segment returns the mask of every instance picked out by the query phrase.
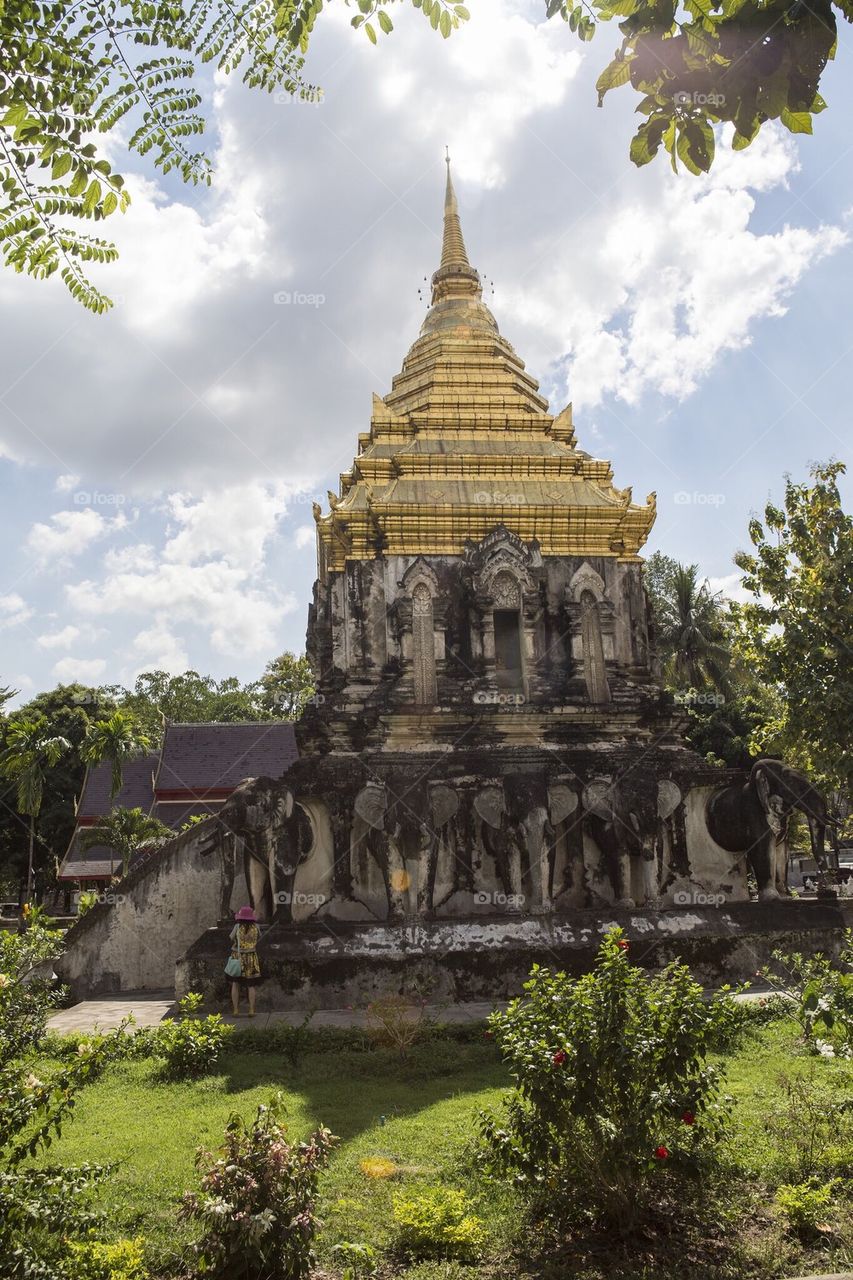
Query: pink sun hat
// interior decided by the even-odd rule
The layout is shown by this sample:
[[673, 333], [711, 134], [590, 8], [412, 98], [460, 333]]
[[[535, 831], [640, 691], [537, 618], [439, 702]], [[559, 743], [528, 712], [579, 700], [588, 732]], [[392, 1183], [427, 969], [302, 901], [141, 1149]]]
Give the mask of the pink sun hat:
[[239, 909], [235, 915], [235, 920], [241, 922], [256, 922], [257, 918], [254, 913], [253, 909], [249, 904]]

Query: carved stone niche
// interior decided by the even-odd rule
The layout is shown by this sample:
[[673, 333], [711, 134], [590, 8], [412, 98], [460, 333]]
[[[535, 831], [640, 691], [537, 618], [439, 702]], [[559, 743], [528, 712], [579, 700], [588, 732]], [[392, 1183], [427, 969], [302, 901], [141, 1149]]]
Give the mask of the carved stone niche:
[[606, 671], [606, 661], [614, 656], [615, 606], [607, 596], [604, 580], [585, 560], [575, 573], [566, 588], [566, 611], [572, 626], [572, 657], [581, 664], [589, 701], [596, 704], [610, 702], [611, 696]]
[[447, 605], [446, 598], [440, 590], [436, 573], [424, 557], [418, 557], [409, 567], [398, 584], [400, 592], [394, 607], [403, 667], [403, 676], [411, 681], [413, 702], [420, 706], [434, 706], [437, 700], [437, 678], [444, 668]]
[[540, 609], [538, 578], [542, 563], [538, 542], [526, 543], [503, 526], [498, 526], [477, 543], [467, 541], [465, 549], [465, 570], [478, 616], [471, 635], [473, 656], [483, 658], [486, 688], [513, 689], [528, 699], [531, 678], [537, 662], [536, 630]]

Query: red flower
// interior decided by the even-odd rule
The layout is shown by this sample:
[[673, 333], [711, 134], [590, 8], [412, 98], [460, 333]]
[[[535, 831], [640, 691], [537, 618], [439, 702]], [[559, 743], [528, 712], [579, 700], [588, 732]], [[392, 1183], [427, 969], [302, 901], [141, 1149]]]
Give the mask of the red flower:
[[562, 1065], [566, 1061], [568, 1056], [565, 1050], [561, 1049], [553, 1054], [552, 1059], [552, 1063], [557, 1066]]
[[663, 1161], [667, 1159], [670, 1153], [667, 1147], [663, 1145], [656, 1147], [655, 1154], [656, 1159]]
[[627, 951], [629, 947], [629, 942], [625, 940], [621, 940], [616, 944], [620, 950]]
[[486, 1030], [484, 1033], [484, 1037], [489, 1039], [493, 1038], [493, 1032], [490, 1030]]
[[683, 1112], [681, 1116], [682, 1122], [687, 1125], [693, 1125], [695, 1121], [695, 1114], [689, 1109]]

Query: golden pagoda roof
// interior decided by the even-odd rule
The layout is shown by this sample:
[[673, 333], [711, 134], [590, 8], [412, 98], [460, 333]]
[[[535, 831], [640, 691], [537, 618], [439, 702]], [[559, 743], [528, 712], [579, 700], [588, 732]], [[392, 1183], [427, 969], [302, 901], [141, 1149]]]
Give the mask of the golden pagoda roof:
[[542, 555], [602, 555], [634, 560], [656, 518], [653, 493], [642, 506], [632, 504], [630, 491], [613, 487], [611, 466], [576, 448], [570, 405], [554, 417], [514, 348], [500, 335], [496, 321], [483, 301], [480, 276], [468, 262], [448, 160], [441, 262], [432, 279], [431, 304], [418, 336], [385, 398], [374, 395], [370, 432], [359, 436], [359, 451], [350, 472], [341, 475], [340, 496], [329, 495], [331, 512], [325, 517], [314, 507], [327, 570], [343, 569], [347, 559], [365, 559], [384, 554], [462, 554], [466, 540], [479, 540], [501, 523], [526, 541], [538, 540]]

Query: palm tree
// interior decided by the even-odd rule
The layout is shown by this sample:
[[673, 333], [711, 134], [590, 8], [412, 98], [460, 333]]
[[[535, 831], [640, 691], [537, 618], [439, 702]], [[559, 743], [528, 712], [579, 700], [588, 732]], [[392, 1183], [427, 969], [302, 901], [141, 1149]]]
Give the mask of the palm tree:
[[26, 889], [24, 901], [28, 904], [32, 896], [35, 830], [35, 822], [41, 808], [45, 779], [45, 771], [55, 765], [64, 751], [71, 749], [67, 738], [51, 734], [47, 719], [41, 716], [28, 720], [12, 721], [6, 728], [5, 745], [0, 755], [0, 775], [12, 782], [17, 789], [17, 805], [19, 812], [29, 816], [28, 867]]
[[710, 591], [707, 580], [699, 582], [699, 565], [673, 564], [666, 573], [654, 599], [659, 649], [673, 683], [683, 688], [710, 686], [726, 691], [731, 657], [721, 596]]
[[87, 850], [97, 846], [105, 846], [122, 860], [122, 876], [127, 874], [132, 856], [145, 846], [159, 843], [175, 834], [157, 819], [144, 814], [141, 808], [126, 809], [119, 807], [99, 818], [96, 824], [81, 831], [79, 841], [82, 849]]
[[80, 747], [80, 756], [87, 765], [94, 766], [107, 759], [111, 765], [111, 800], [120, 791], [123, 779], [123, 765], [150, 748], [150, 739], [124, 711], [116, 710], [110, 716], [89, 725], [83, 742]]

